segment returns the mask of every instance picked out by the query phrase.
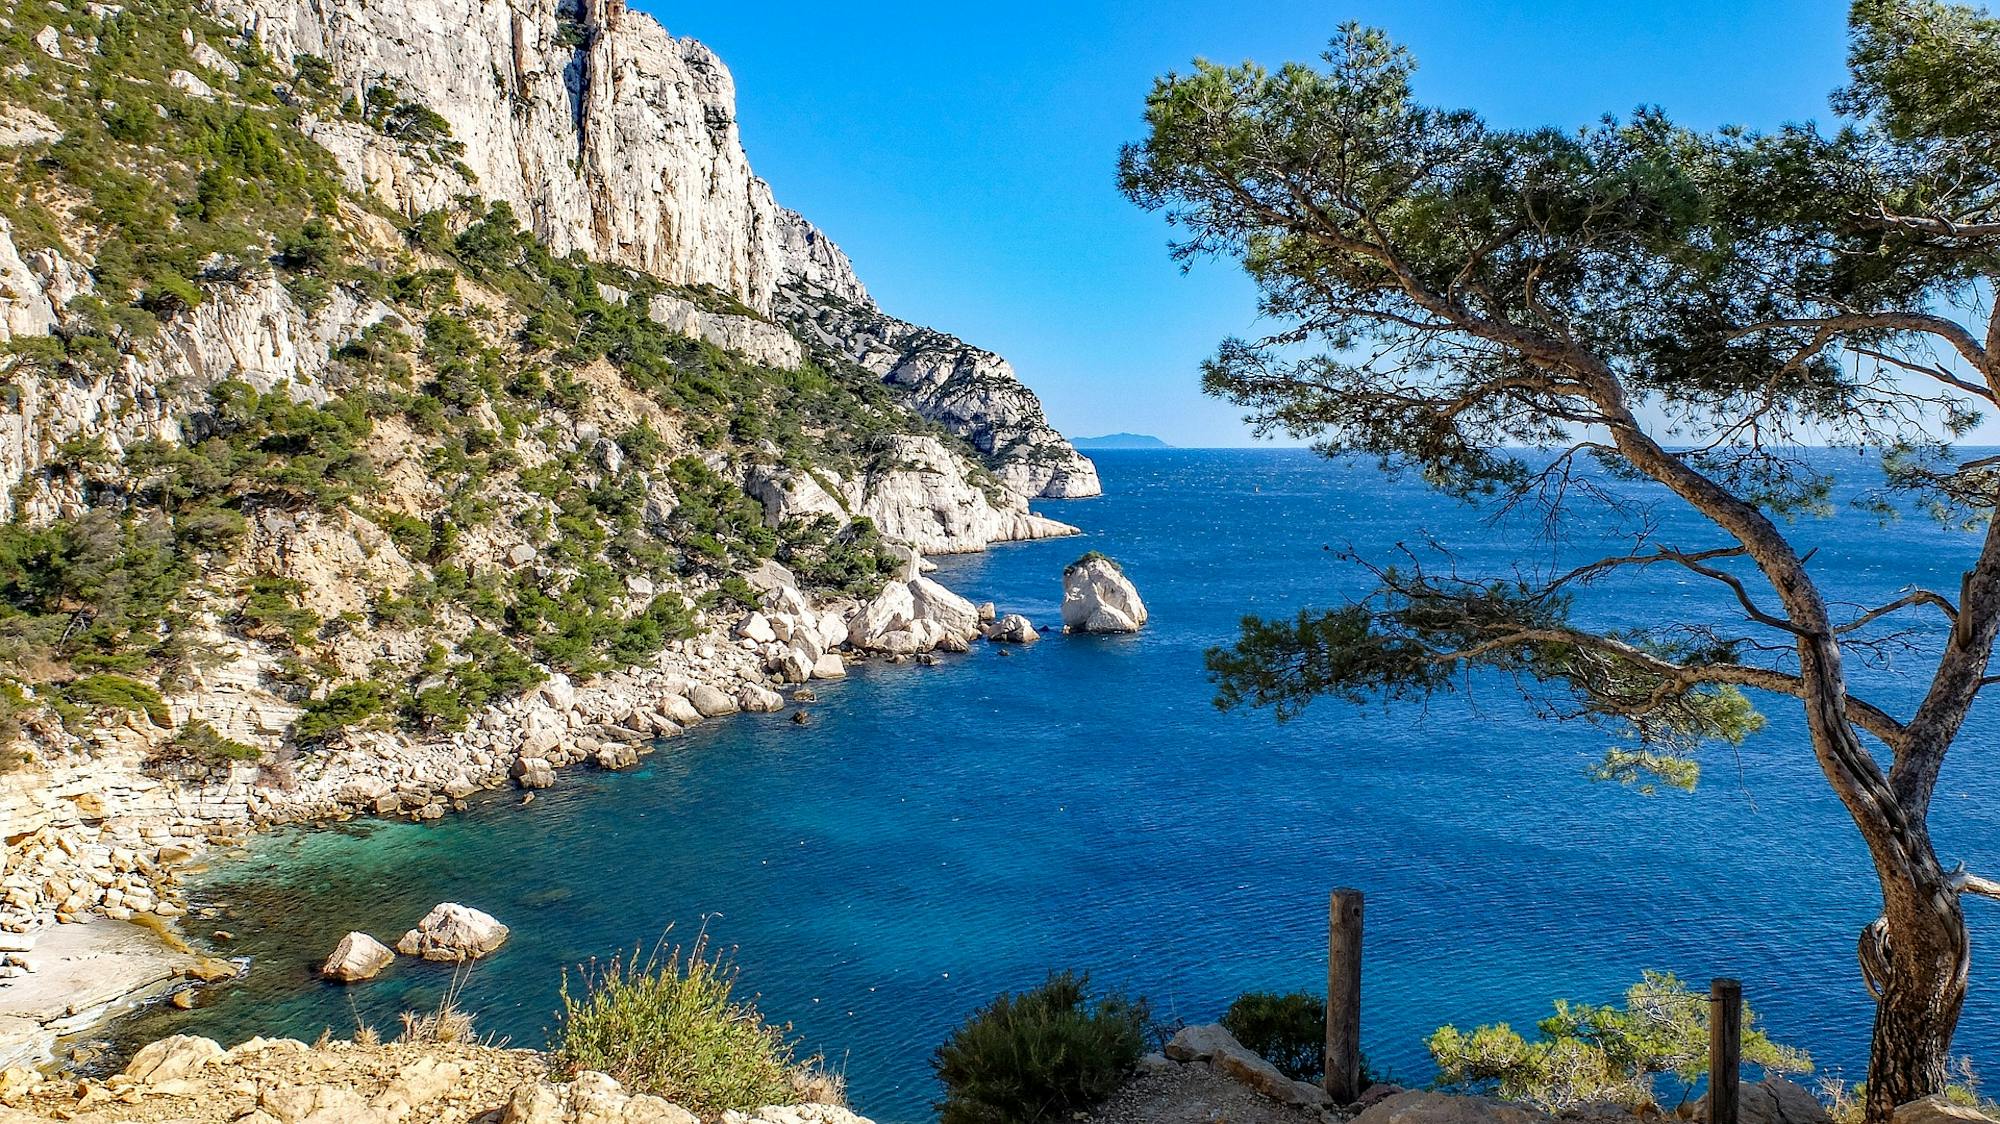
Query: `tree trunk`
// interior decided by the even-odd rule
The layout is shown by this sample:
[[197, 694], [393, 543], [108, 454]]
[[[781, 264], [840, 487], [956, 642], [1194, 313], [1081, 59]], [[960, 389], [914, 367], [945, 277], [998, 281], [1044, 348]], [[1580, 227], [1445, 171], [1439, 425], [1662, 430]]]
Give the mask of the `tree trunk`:
[[1966, 993], [1969, 937], [1957, 894], [1940, 881], [1907, 877], [1892, 887], [1885, 878], [1886, 958], [1872, 1037], [1865, 1104], [1866, 1124], [1887, 1124], [1897, 1106], [1943, 1090], [1946, 1083], [1950, 1047]]

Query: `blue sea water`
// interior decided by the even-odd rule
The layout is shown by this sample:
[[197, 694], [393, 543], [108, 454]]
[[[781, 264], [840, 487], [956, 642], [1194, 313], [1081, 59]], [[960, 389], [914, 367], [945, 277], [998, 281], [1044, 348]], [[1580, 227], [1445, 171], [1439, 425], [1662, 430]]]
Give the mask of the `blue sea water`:
[[[1087, 547], [1117, 556], [1148, 600], [1153, 623], [1135, 637], [1047, 637], [1026, 650], [981, 645], [936, 667], [864, 665], [846, 682], [820, 686], [808, 726], [779, 715], [733, 718], [668, 742], [633, 773], [570, 772], [525, 808], [509, 793], [435, 824], [376, 822], [266, 836], [199, 886], [253, 969], [203, 1010], [147, 1015], [148, 1033], [347, 1035], [359, 1020], [392, 1030], [396, 1011], [435, 1006], [450, 971], [402, 960], [382, 979], [342, 989], [313, 980], [312, 967], [352, 927], [391, 940], [441, 899], [471, 903], [513, 926], [511, 942], [472, 970], [461, 997], [485, 1032], [537, 1047], [546, 1041], [564, 968], [668, 938], [734, 949], [743, 989], [846, 1075], [858, 1110], [889, 1124], [930, 1118], [930, 1052], [960, 1020], [997, 992], [1037, 983], [1051, 967], [1089, 969], [1097, 982], [1147, 996], [1159, 1018], [1210, 1021], [1244, 989], [1323, 989], [1327, 891], [1348, 884], [1368, 892], [1363, 1040], [1378, 1068], [1422, 1079], [1425, 1035], [1442, 1022], [1535, 1021], [1555, 996], [1609, 1001], [1646, 968], [1738, 977], [1773, 1037], [1811, 1050], [1825, 1071], [1860, 1077], [1872, 1009], [1855, 969], [1855, 936], [1879, 905], [1863, 847], [1816, 767], [1793, 705], [1766, 698], [1769, 726], [1735, 751], [1713, 752], [1699, 790], [1649, 796], [1584, 776], [1615, 736], [1601, 729], [1542, 721], [1509, 680], [1484, 679], [1426, 704], [1319, 702], [1295, 722], [1213, 708], [1202, 652], [1234, 637], [1239, 616], [1334, 604], [1365, 589], [1366, 575], [1335, 557], [1348, 544], [1378, 558], [1436, 537], [1469, 574], [1590, 556], [1623, 545], [1610, 521], [1587, 516], [1552, 547], [1528, 520], [1502, 522], [1364, 464], [1333, 463], [1298, 450], [1099, 452], [1104, 498], [1042, 506], [1089, 535], [946, 560], [937, 576], [966, 595], [1053, 624], [1063, 565]], [[1911, 581], [1952, 589], [1974, 541], [1919, 519], [1890, 525], [1848, 510], [1793, 528], [1834, 600], [1880, 602]], [[1945, 773], [1932, 820], [1945, 859], [2000, 870], [1995, 711], [1980, 708]], [[1607, 622], [1659, 616], [1727, 623], [1731, 607], [1705, 579], [1660, 568], [1585, 596], [1582, 615]], [[2000, 978], [1981, 938], [2000, 929], [2000, 907], [1972, 901], [1977, 959], [1957, 1046], [1978, 1060], [2000, 1061]], [[1867, 696], [1903, 712], [1920, 696], [1921, 650], [1854, 671]], [[1718, 541], [1666, 506], [1661, 539], [1692, 550]], [[1843, 500], [1874, 478], [1867, 462], [1842, 462]]]

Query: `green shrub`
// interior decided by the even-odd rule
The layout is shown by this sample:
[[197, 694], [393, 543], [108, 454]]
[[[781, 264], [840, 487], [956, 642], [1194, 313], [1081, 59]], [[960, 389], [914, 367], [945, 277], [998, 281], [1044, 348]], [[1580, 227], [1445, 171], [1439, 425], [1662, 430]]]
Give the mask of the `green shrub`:
[[937, 1051], [933, 1064], [946, 1095], [938, 1105], [941, 1124], [1029, 1124], [1034, 1121], [1067, 1119], [1102, 1102], [1119, 1086], [1143, 1052], [1147, 1009], [1143, 1000], [1129, 1001], [1116, 993], [1094, 1001], [1088, 997], [1088, 977], [1066, 972], [1051, 975], [1042, 986], [1017, 995], [1002, 994], [966, 1022]]
[[1096, 550], [1090, 550], [1063, 569], [1065, 576], [1093, 561], [1100, 561], [1106, 563], [1115, 571], [1122, 574], [1122, 566], [1114, 559]]
[[263, 758], [262, 749], [227, 738], [207, 722], [197, 719], [190, 722], [181, 728], [167, 745], [165, 756], [177, 757], [212, 764], [241, 761], [254, 761]]
[[[1539, 1022], [1540, 1039], [1529, 1042], [1504, 1023], [1479, 1026], [1469, 1034], [1449, 1025], [1439, 1028], [1426, 1043], [1437, 1066], [1440, 1087], [1497, 1095], [1554, 1110], [1592, 1102], [1613, 1102], [1636, 1107], [1656, 1102], [1658, 1080], [1667, 1076], [1679, 1082], [1684, 1097], [1708, 1072], [1708, 995], [1693, 993], [1673, 974], [1647, 971], [1641, 981], [1627, 990], [1624, 1007], [1556, 1001], [1554, 1015]], [[1774, 1043], [1755, 1026], [1755, 1015], [1746, 1007], [1743, 1012], [1742, 1060], [1774, 1073], [1810, 1073], [1813, 1061], [1804, 1052]]]
[[1281, 994], [1262, 992], [1240, 995], [1222, 1016], [1221, 1026], [1246, 1047], [1265, 1058], [1290, 1078], [1317, 1084], [1324, 1078], [1326, 1010], [1323, 999], [1304, 993]]
[[392, 691], [385, 685], [372, 679], [341, 684], [328, 692], [326, 696], [308, 702], [301, 717], [294, 723], [293, 734], [296, 741], [307, 744], [321, 742], [341, 730], [367, 721], [391, 707]]
[[572, 992], [567, 971], [561, 989], [561, 1009], [551, 1057], [551, 1070], [568, 1078], [586, 1070], [607, 1073], [628, 1089], [659, 1095], [709, 1120], [727, 1111], [798, 1101], [794, 1078], [804, 1074], [782, 1029], [767, 1024], [753, 1005], [731, 999], [736, 973], [720, 956], [711, 958], [700, 940], [684, 957], [677, 947], [663, 956], [659, 950], [646, 960], [616, 958], [606, 967], [581, 969], [581, 995]]
[[163, 728], [172, 726], [171, 714], [159, 692], [155, 687], [123, 675], [104, 673], [85, 676], [67, 685], [63, 691], [64, 697], [73, 704], [144, 712], [152, 723]]

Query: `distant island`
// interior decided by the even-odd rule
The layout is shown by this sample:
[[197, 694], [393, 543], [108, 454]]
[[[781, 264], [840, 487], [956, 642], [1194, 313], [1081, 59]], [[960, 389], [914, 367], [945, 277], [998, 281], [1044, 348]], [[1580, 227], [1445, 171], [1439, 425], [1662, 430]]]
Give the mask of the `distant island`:
[[1167, 449], [1173, 447], [1155, 436], [1122, 432], [1103, 436], [1074, 438], [1071, 445], [1080, 450], [1129, 449]]

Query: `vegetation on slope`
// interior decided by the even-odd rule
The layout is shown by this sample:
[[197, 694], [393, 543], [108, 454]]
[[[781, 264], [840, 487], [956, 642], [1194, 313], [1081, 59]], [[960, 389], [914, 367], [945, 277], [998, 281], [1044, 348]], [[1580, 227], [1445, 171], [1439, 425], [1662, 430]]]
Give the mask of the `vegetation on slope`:
[[[89, 264], [93, 292], [73, 300], [52, 336], [14, 339], [0, 359], [0, 382], [19, 404], [27, 379], [90, 381], [145, 361], [162, 336], [214, 299], [276, 279], [304, 315], [383, 304], [390, 311], [338, 349], [311, 387], [220, 384], [154, 387], [182, 421], [180, 439], [72, 442], [18, 489], [15, 508], [35, 515], [0, 526], [0, 675], [65, 708], [74, 726], [131, 698], [108, 698], [90, 677], [114, 673], [157, 694], [186, 688], [213, 646], [198, 641], [210, 628], [281, 653], [280, 688], [307, 707], [295, 740], [313, 745], [357, 724], [451, 730], [487, 701], [534, 684], [546, 668], [585, 674], [648, 660], [669, 640], [694, 634], [701, 610], [752, 599], [737, 571], [777, 557], [815, 589], [868, 595], [894, 568], [873, 526], [825, 518], [773, 528], [739, 481], [749, 463], [859, 473], [879, 464], [891, 434], [943, 432], [916, 417], [870, 372], [838, 362], [779, 371], [670, 332], [646, 314], [652, 297], [666, 292], [716, 312], [751, 314], [722, 293], [676, 289], [636, 272], [548, 252], [504, 205], [466, 199], [457, 207], [407, 218], [344, 190], [329, 155], [301, 131], [309, 115], [371, 128], [413, 161], [452, 164], [460, 152], [443, 118], [389, 85], [343, 93], [323, 59], [275, 60], [228, 29], [164, 0], [141, 0], [100, 16], [78, 1], [45, 16], [67, 44], [59, 62], [33, 42], [41, 24], [23, 19], [0, 35], [0, 105], [45, 117], [62, 136], [0, 152], [0, 210], [18, 244]], [[386, 533], [409, 576], [371, 591], [365, 610], [330, 611], [256, 547], [266, 518], [328, 534]], [[416, 636], [413, 657], [358, 659], [356, 635]], [[639, 418], [607, 434], [586, 417], [608, 389]], [[532, 545], [531, 565], [495, 562], [494, 543]], [[186, 756], [230, 760], [237, 751], [197, 737]], [[212, 98], [167, 77], [197, 70]], [[201, 68], [197, 44], [228, 62]]]

